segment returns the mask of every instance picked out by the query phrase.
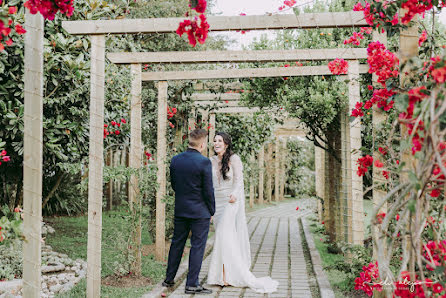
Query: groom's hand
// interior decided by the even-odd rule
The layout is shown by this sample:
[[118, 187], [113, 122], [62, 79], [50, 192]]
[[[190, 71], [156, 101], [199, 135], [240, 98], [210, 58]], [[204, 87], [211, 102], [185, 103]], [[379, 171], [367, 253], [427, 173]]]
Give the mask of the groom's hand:
[[236, 199], [231, 193], [229, 203], [235, 203], [236, 201]]
[[213, 216], [211, 216], [210, 221], [211, 224], [213, 221]]

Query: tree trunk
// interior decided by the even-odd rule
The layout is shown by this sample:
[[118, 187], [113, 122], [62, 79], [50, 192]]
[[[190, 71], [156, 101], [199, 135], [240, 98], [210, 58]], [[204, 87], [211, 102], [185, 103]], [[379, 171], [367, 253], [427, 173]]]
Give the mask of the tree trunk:
[[58, 176], [56, 182], [53, 186], [51, 190], [48, 194], [43, 201], [42, 206], [43, 209], [51, 198], [52, 198], [59, 187], [65, 175], [64, 173], [57, 172], [59, 173], [55, 174]]

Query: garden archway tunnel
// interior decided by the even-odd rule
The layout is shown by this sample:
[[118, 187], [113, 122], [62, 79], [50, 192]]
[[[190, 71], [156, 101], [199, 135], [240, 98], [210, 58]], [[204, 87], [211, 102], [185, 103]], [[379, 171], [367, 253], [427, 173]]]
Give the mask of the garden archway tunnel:
[[[93, 21], [84, 21], [64, 22], [63, 26], [70, 34], [91, 35], [91, 70], [90, 135], [89, 172], [89, 211], [88, 252], [87, 297], [98, 297], [100, 292], [100, 276], [102, 212], [102, 199], [103, 136], [105, 68], [105, 34], [127, 34], [175, 32], [177, 24], [181, 19], [175, 18], [161, 19]], [[324, 28], [368, 26], [360, 12], [348, 12], [346, 13], [335, 13], [287, 15], [233, 17], [210, 17], [209, 22], [213, 31], [307, 28]], [[32, 178], [41, 176], [41, 167], [26, 162], [27, 157], [25, 153], [24, 177], [24, 208], [26, 213], [34, 212], [41, 201], [41, 180]], [[34, 91], [29, 93], [32, 97], [26, 97], [26, 115], [35, 122], [25, 121], [25, 132], [31, 126], [42, 127], [41, 117], [39, 113], [42, 103], [42, 94]], [[24, 276], [25, 291], [37, 291], [40, 284], [40, 265], [25, 260], [24, 266], [29, 269], [29, 275]], [[30, 19], [29, 27], [36, 27], [36, 34], [31, 42], [36, 50], [38, 57], [42, 57], [43, 38], [42, 23], [36, 18]], [[166, 80], [178, 78], [178, 74], [168, 73], [162, 74], [158, 73], [158, 77], [154, 78], [149, 74], [141, 74], [141, 80], [161, 80], [159, 101], [168, 100], [164, 95], [167, 88]], [[27, 142], [25, 137], [25, 152], [33, 149], [38, 160], [41, 155], [42, 137], [38, 138], [39, 133], [31, 133]], [[40, 232], [39, 225], [40, 220], [39, 212], [36, 216], [30, 216], [24, 225], [25, 235], [32, 237]], [[35, 240], [25, 244], [24, 250], [34, 259], [40, 256], [40, 246]], [[300, 70], [294, 69], [273, 70], [276, 76], [306, 75], [302, 72], [310, 70], [302, 67]], [[30, 80], [34, 80], [33, 86], [41, 91], [43, 73], [39, 72], [34, 76], [25, 77], [26, 86], [31, 86]], [[349, 74], [351, 83], [359, 76], [360, 68], [358, 63], [352, 63]], [[325, 73], [329, 75], [324, 67], [317, 67], [315, 71], [307, 74], [317, 75]], [[236, 73], [240, 70], [233, 70], [235, 77], [252, 77], [254, 73], [248, 74]], [[208, 73], [202, 73], [201, 79], [209, 79], [213, 75]], [[25, 72], [31, 74], [34, 70], [30, 64], [26, 64], [29, 68]], [[359, 89], [356, 85], [353, 92], [359, 96]], [[30, 99], [36, 99], [30, 106]], [[134, 74], [138, 70], [133, 66]], [[41, 149], [35, 151], [36, 146]], [[160, 111], [164, 110], [159, 105]], [[261, 73], [260, 77], [266, 76]]]

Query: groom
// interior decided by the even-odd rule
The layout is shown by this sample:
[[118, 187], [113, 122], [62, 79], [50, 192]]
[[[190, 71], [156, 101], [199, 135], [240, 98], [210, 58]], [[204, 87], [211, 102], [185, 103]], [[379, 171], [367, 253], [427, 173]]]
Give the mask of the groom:
[[207, 239], [211, 217], [215, 212], [215, 202], [212, 178], [212, 169], [210, 160], [200, 153], [207, 148], [206, 141], [207, 131], [203, 129], [196, 129], [190, 132], [189, 141], [189, 148], [184, 152], [173, 157], [171, 161], [170, 170], [171, 181], [172, 187], [175, 192], [175, 204], [174, 233], [170, 247], [166, 277], [163, 283], [164, 287], [172, 287], [174, 284], [174, 279], [178, 269], [188, 235], [192, 230], [191, 243], [191, 247], [189, 259], [189, 269], [187, 277], [185, 292], [187, 294], [211, 294], [212, 290], [204, 288], [199, 284], [198, 278], [201, 267]]

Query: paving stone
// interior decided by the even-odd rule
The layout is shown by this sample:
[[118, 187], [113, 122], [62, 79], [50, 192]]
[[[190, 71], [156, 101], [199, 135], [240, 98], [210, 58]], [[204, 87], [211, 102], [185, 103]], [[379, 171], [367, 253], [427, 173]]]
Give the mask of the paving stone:
[[[258, 293], [248, 288], [223, 287], [217, 286], [205, 285], [205, 287], [210, 288], [214, 291], [212, 295], [200, 295], [200, 297], [277, 297], [287, 298], [290, 297], [303, 298], [312, 297], [310, 290], [309, 279], [306, 267], [299, 227], [297, 223], [297, 218], [304, 216], [312, 212], [310, 206], [312, 203], [308, 200], [303, 199], [298, 202], [281, 203], [277, 206], [258, 210], [247, 214], [248, 226], [250, 237], [250, 245], [252, 261], [252, 273], [258, 277], [270, 276], [279, 282], [278, 290], [275, 293], [267, 294]], [[200, 281], [206, 282], [210, 259], [210, 255], [204, 260], [200, 274]], [[184, 294], [185, 281], [168, 297], [184, 298], [193, 296]], [[298, 211], [294, 210], [296, 205], [302, 208]]]

